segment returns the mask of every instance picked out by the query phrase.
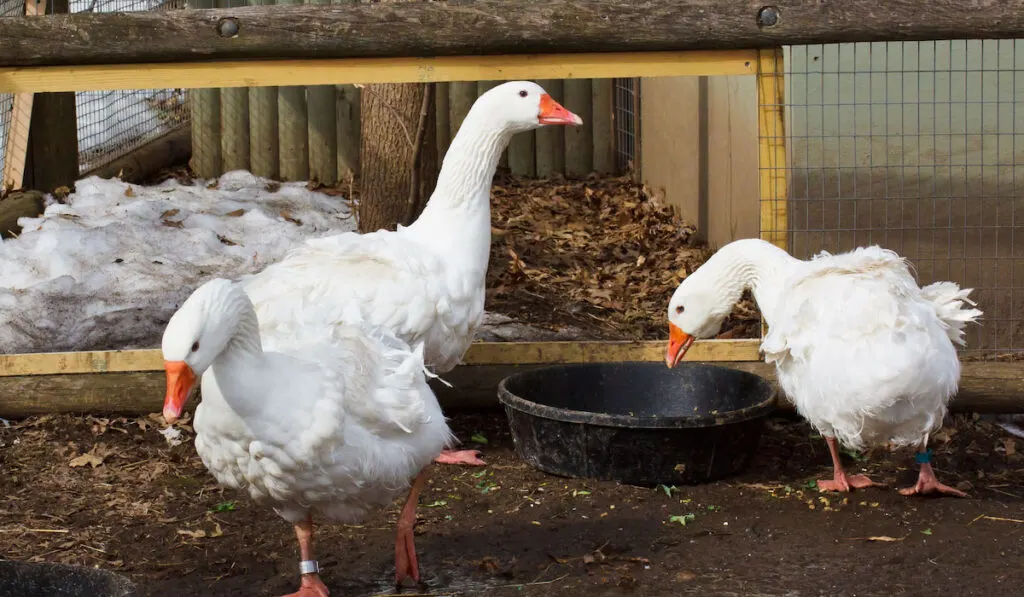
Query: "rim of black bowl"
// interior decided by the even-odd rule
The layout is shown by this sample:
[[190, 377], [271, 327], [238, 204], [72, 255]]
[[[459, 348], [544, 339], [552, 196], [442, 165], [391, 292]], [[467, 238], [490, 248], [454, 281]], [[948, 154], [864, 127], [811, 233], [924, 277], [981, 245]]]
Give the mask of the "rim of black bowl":
[[[572, 368], [591, 367], [609, 363], [576, 363], [550, 366], [517, 373], [501, 379], [498, 388], [498, 397], [500, 402], [527, 414], [563, 422], [638, 429], [691, 428], [710, 427], [738, 423], [768, 414], [775, 409], [777, 389], [770, 381], [759, 375], [745, 371], [703, 363], [692, 363], [696, 365], [720, 369], [756, 378], [759, 384], [767, 385], [768, 389], [767, 397], [761, 402], [739, 409], [716, 415], [709, 414], [680, 417], [656, 417], [600, 413], [543, 405], [523, 398], [511, 392], [507, 387], [510, 380], [523, 376], [561, 368]], [[621, 363], [641, 364], [654, 363], [647, 361], [625, 361]]]

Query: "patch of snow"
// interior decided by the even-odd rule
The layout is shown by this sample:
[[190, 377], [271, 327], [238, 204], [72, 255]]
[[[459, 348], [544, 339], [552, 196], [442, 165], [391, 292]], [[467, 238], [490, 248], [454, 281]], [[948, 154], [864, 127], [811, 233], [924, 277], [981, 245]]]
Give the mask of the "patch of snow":
[[119, 180], [88, 177], [76, 183], [76, 191], [61, 204], [48, 197], [46, 211], [39, 218], [21, 218], [22, 236], [0, 242], [0, 353], [40, 352], [157, 347], [167, 319], [196, 287], [212, 277], [234, 278], [258, 271], [281, 258], [286, 251], [306, 239], [355, 230], [355, 221], [345, 200], [306, 190], [305, 183], [276, 184], [243, 171], [234, 171], [220, 176], [215, 188], [207, 188], [210, 182], [199, 180], [189, 187], [172, 180], [150, 187], [127, 184]]

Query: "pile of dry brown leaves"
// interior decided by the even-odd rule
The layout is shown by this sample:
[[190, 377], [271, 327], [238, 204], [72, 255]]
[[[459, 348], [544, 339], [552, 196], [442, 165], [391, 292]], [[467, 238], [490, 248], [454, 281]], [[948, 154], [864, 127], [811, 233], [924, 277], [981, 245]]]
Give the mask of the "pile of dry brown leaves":
[[[651, 196], [644, 186], [626, 178], [592, 178], [580, 181], [544, 181], [510, 180], [492, 187], [493, 235], [488, 282], [487, 309], [547, 329], [576, 328], [581, 339], [612, 339], [631, 340], [664, 338], [666, 334], [665, 314], [669, 298], [681, 280], [708, 259], [709, 249], [691, 244], [694, 227], [681, 221], [671, 208]], [[758, 337], [758, 314], [749, 301], [743, 301], [723, 328], [724, 337]]]

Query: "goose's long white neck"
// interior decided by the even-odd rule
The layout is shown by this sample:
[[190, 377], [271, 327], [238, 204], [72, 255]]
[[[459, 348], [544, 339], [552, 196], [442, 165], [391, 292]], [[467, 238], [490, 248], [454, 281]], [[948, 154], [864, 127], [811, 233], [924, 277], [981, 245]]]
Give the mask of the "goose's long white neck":
[[230, 337], [224, 347], [211, 364], [211, 369], [221, 391], [219, 395], [211, 393], [214, 407], [226, 407], [243, 418], [251, 417], [262, 410], [261, 396], [265, 394], [266, 356], [262, 348], [257, 315], [250, 304], [247, 309], [243, 309], [236, 314], [237, 322], [229, 332]]
[[435, 248], [454, 266], [485, 273], [490, 247], [490, 191], [499, 158], [509, 143], [513, 132], [503, 127], [498, 127], [483, 118], [486, 114], [470, 112], [452, 142], [442, 164], [435, 190], [421, 215], [406, 231], [425, 244]]
[[727, 294], [730, 306], [739, 300], [745, 290], [750, 290], [761, 312], [770, 327], [783, 291], [785, 281], [792, 269], [801, 262], [773, 244], [757, 239], [745, 239], [723, 246], [707, 263], [721, 280], [721, 286]]

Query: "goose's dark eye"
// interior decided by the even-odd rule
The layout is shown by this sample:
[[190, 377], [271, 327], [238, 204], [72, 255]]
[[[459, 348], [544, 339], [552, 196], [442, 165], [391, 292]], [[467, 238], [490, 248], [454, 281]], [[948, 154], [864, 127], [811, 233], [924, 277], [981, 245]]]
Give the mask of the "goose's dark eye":
[[684, 306], [680, 305], [678, 306], [677, 306], [675, 310], [677, 314], [682, 314], [684, 311]]
[[194, 352], [198, 351], [199, 347], [200, 346], [198, 341], [197, 341], [193, 343], [191, 347], [191, 351]]
[[526, 90], [522, 90], [519, 92], [519, 96], [524, 98], [528, 96], [528, 92]]

